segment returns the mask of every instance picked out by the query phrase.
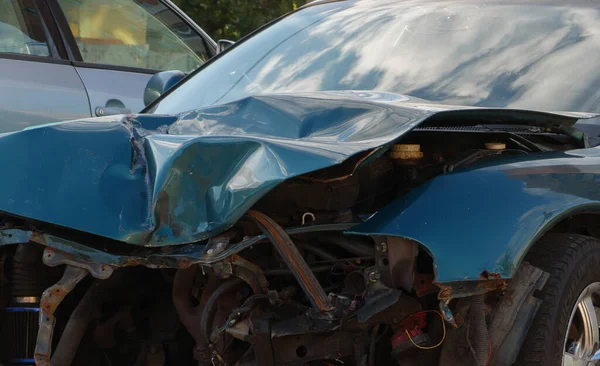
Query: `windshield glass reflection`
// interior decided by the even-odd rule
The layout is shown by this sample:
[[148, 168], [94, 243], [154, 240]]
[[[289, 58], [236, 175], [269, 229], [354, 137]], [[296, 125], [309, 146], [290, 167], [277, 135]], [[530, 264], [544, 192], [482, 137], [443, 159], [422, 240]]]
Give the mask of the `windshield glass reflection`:
[[389, 2], [358, 1], [333, 3], [314, 6], [296, 12], [244, 42], [215, 62], [209, 65], [158, 104], [154, 113], [178, 113], [214, 104], [225, 103], [258, 93], [351, 90], [376, 90], [408, 95], [441, 103], [476, 106], [522, 108], [555, 111], [600, 112], [600, 75], [597, 57], [600, 52], [600, 12], [597, 8], [537, 5], [475, 3]]

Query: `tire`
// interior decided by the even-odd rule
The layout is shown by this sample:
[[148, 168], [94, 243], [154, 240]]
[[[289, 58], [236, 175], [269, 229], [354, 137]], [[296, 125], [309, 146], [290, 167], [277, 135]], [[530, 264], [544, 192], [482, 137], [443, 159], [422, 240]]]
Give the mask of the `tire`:
[[595, 282], [600, 282], [600, 240], [586, 236], [570, 234], [548, 234], [538, 241], [527, 256], [526, 261], [551, 275], [543, 289], [535, 294], [542, 302], [527, 335], [519, 355], [516, 365], [528, 365], [561, 366], [565, 345], [565, 338], [574, 307], [583, 291], [591, 284]]

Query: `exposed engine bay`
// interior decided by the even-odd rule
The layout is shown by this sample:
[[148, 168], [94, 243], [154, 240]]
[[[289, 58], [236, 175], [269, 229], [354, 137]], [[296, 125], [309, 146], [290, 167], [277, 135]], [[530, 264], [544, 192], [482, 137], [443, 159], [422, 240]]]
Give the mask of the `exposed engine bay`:
[[[584, 143], [559, 129], [522, 126], [418, 127], [389, 146], [357, 155], [342, 164], [284, 181], [261, 199], [236, 225], [205, 243], [206, 264], [187, 265], [183, 259], [174, 264], [159, 262], [144, 267], [130, 261], [123, 269], [76, 260], [36, 239], [0, 248], [0, 365], [31, 363], [61, 365], [368, 365], [489, 364], [493, 348], [488, 329], [493, 320], [493, 310], [507, 290], [507, 282], [484, 271], [481, 276], [484, 292], [473, 291], [458, 300], [449, 301], [450, 287], [436, 286], [434, 262], [427, 250], [412, 240], [397, 237], [348, 235], [343, 232], [432, 178], [476, 166], [528, 155], [583, 147]], [[93, 244], [97, 250], [120, 251], [125, 255], [167, 253], [173, 248], [123, 248], [124, 244], [103, 242]], [[3, 227], [36, 230], [36, 223], [9, 216], [3, 218]], [[67, 232], [68, 239], [84, 234]], [[452, 291], [463, 291], [461, 283]], [[456, 323], [467, 325], [456, 330]]]

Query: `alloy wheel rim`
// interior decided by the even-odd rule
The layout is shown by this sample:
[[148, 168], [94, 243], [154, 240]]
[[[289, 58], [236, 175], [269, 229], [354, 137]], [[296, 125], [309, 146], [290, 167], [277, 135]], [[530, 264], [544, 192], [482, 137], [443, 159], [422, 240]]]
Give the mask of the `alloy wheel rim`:
[[600, 365], [600, 354], [599, 350], [600, 342], [600, 282], [594, 282], [586, 287], [581, 293], [576, 302], [571, 314], [565, 337], [563, 352], [562, 366], [587, 366]]

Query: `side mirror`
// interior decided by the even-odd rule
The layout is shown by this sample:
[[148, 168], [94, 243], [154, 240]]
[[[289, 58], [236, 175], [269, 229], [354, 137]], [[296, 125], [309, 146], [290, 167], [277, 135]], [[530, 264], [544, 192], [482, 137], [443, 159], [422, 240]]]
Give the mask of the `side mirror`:
[[145, 106], [147, 106], [171, 88], [180, 81], [186, 76], [183, 72], [176, 70], [171, 71], [166, 71], [160, 72], [152, 76], [148, 82], [145, 89], [143, 97]]
[[224, 51], [230, 47], [235, 44], [235, 42], [230, 40], [220, 39], [222, 40], [218, 40], [218, 48], [217, 53], [220, 53]]

